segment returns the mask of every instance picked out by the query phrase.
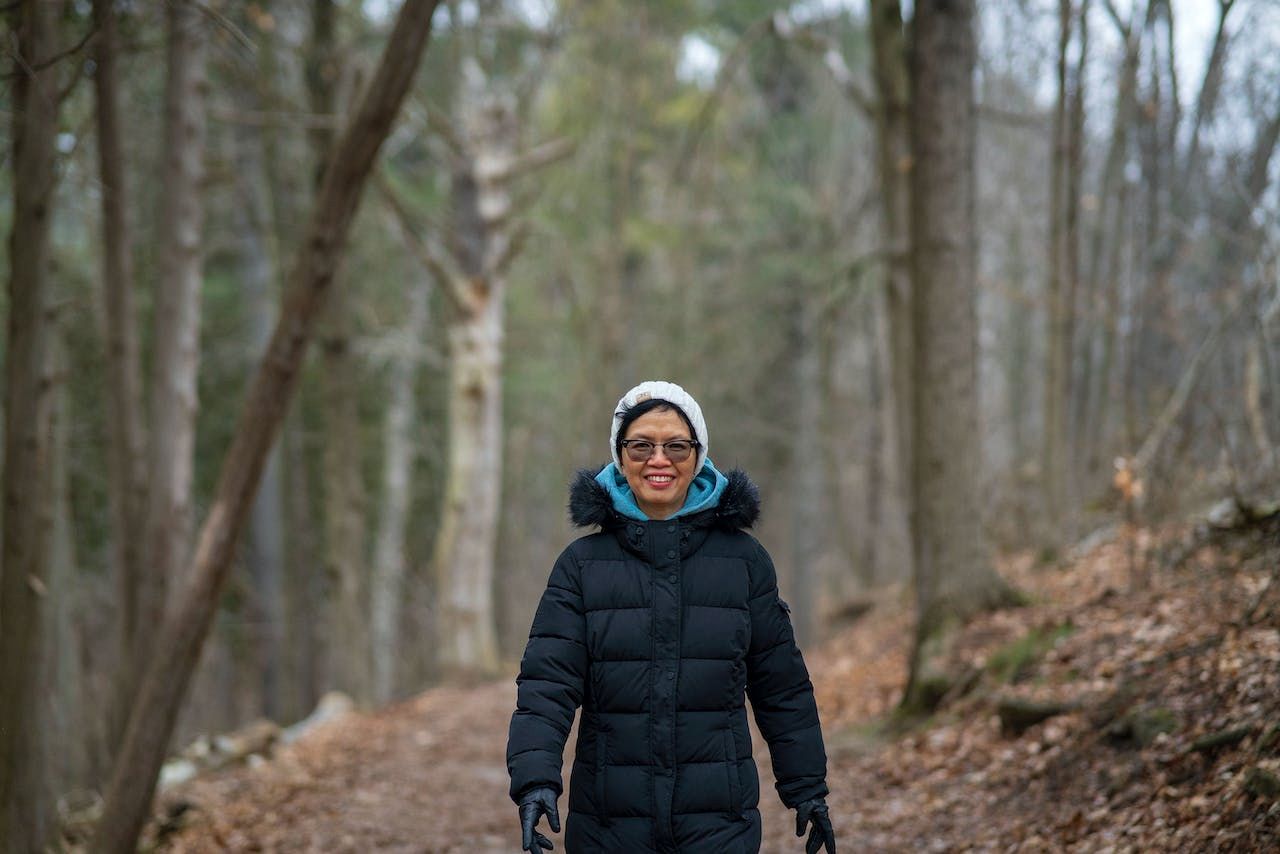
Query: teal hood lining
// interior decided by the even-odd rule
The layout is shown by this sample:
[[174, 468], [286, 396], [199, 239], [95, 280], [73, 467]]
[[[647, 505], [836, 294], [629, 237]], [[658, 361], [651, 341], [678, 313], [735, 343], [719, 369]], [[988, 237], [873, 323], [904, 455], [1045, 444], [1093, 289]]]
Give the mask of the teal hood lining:
[[[678, 518], [717, 506], [728, 483], [727, 478], [715, 468], [709, 457], [691, 483], [683, 507], [669, 518]], [[616, 511], [626, 518], [638, 521], [650, 521], [649, 517], [640, 509], [625, 476], [614, 464], [609, 463], [596, 475], [595, 480], [606, 490]]]

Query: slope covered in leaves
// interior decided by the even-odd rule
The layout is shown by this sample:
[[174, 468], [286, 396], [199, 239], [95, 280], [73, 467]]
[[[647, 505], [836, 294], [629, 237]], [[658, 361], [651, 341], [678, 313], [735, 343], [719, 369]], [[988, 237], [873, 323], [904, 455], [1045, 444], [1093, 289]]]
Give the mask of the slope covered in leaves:
[[[887, 726], [902, 683], [910, 618], [901, 592], [889, 592], [868, 615], [808, 655], [828, 735], [833, 817], [845, 851], [1099, 851], [1276, 850], [1280, 827], [1280, 626], [1280, 517], [1240, 534], [1222, 533], [1186, 544], [1195, 532], [1169, 533], [1154, 557], [1134, 564], [1126, 538], [1104, 543], [1059, 569], [1033, 569], [1026, 558], [1007, 561], [1003, 569], [1030, 597], [1031, 605], [983, 617], [964, 629], [954, 646], [953, 689], [934, 717], [903, 732]], [[158, 804], [159, 815], [182, 814], [168, 823], [160, 848], [169, 851], [301, 851], [508, 852], [518, 850], [515, 811], [507, 797], [503, 752], [513, 687], [507, 684], [440, 688], [378, 713], [350, 715], [279, 751], [271, 761], [214, 774], [167, 793]], [[766, 852], [800, 851], [788, 814], [767, 791], [763, 799]], [[1059, 710], [1041, 723], [1001, 722], [1004, 709]], [[769, 779], [767, 749], [756, 743], [764, 780]]]

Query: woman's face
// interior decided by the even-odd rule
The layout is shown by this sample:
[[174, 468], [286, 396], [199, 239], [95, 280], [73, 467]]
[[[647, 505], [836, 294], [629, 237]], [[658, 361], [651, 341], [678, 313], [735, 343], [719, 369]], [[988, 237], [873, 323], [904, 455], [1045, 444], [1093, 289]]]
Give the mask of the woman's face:
[[624, 447], [620, 454], [624, 474], [640, 508], [650, 519], [665, 519], [677, 512], [683, 505], [697, 467], [698, 453], [692, 453], [682, 462], [674, 463], [667, 458], [662, 443], [678, 440], [692, 440], [691, 431], [682, 416], [673, 409], [654, 409], [642, 415], [628, 426], [624, 439], [642, 439], [659, 445], [648, 460], [639, 462], [632, 460]]

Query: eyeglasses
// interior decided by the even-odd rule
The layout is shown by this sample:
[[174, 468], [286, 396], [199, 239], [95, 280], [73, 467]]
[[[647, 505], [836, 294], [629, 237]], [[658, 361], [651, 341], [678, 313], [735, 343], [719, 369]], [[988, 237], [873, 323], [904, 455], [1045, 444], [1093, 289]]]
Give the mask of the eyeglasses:
[[637, 439], [627, 439], [621, 441], [621, 445], [626, 449], [628, 457], [634, 462], [643, 462], [649, 460], [653, 455], [657, 447], [662, 447], [666, 458], [673, 463], [681, 463], [688, 459], [692, 451], [700, 446], [700, 442], [689, 440], [675, 440], [664, 443], [655, 443], [650, 441]]

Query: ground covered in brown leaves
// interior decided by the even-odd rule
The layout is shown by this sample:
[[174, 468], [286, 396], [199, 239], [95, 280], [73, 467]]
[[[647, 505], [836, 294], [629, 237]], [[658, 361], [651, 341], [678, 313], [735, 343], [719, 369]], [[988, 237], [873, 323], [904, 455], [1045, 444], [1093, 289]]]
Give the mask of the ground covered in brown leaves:
[[[1173, 532], [1144, 560], [1136, 562], [1123, 533], [1059, 568], [1035, 568], [1028, 557], [1009, 561], [1002, 569], [1030, 598], [1031, 604], [978, 619], [957, 638], [951, 670], [958, 680], [933, 718], [905, 729], [889, 725], [903, 679], [910, 618], [901, 592], [886, 592], [869, 614], [808, 654], [829, 743], [832, 814], [842, 851], [1280, 851], [1280, 644], [1280, 518], [1246, 533], [1196, 538], [1195, 531]], [[158, 847], [170, 852], [269, 851], [515, 852], [520, 847], [515, 809], [507, 798], [503, 751], [515, 686], [508, 681], [468, 688], [442, 687], [377, 713], [347, 715], [277, 752], [271, 760], [202, 777], [159, 797], [160, 815], [180, 813]], [[763, 799], [766, 852], [800, 852], [789, 815], [767, 791]], [[1003, 724], [999, 709], [1016, 699], [1061, 710], [1038, 724]], [[756, 745], [764, 779], [769, 779], [766, 750]]]

